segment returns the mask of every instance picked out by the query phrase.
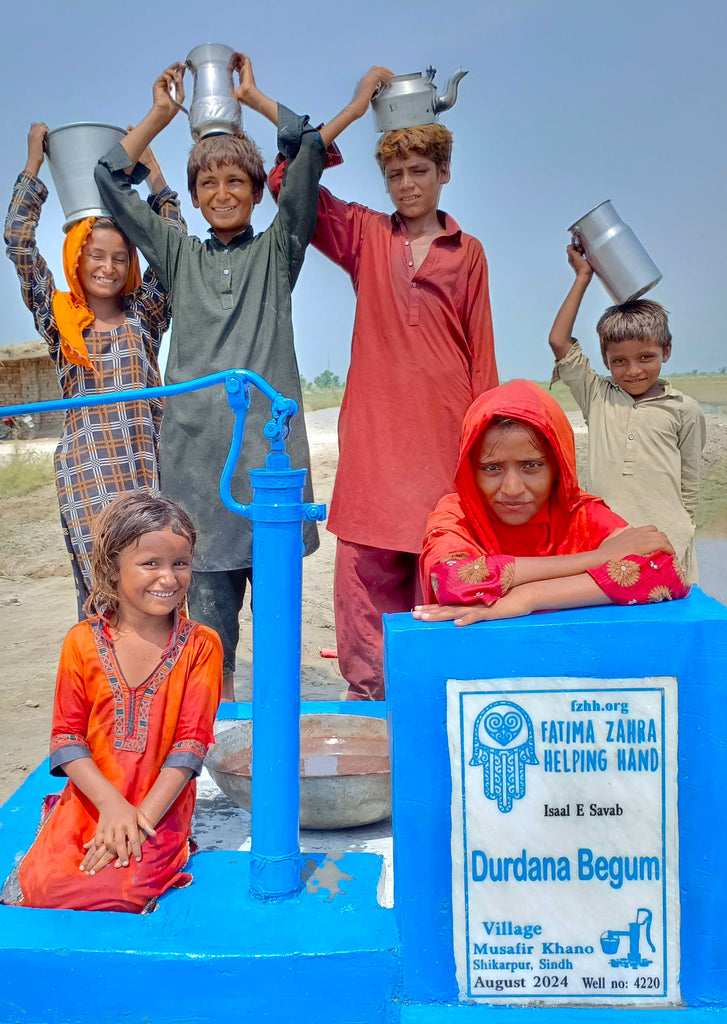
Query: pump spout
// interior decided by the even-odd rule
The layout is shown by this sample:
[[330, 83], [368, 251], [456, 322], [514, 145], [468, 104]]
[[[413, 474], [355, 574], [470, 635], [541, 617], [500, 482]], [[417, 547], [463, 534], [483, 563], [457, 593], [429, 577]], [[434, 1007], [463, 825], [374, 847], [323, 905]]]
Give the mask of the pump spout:
[[457, 100], [458, 85], [460, 81], [468, 72], [460, 68], [452, 74], [447, 85], [446, 91], [441, 97], [437, 97], [434, 103], [434, 112], [437, 114], [452, 107]]

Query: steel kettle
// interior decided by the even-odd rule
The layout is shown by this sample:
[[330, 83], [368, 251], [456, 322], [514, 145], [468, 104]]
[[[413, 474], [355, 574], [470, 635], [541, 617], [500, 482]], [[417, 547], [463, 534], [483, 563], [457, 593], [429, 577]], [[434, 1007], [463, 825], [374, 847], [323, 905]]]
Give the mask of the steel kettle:
[[371, 101], [377, 131], [382, 132], [438, 122], [439, 113], [452, 107], [456, 101], [459, 81], [469, 72], [462, 69], [455, 71], [448, 81], [446, 91], [442, 96], [438, 96], [434, 82], [436, 71], [433, 67], [428, 67], [424, 75], [420, 72], [393, 77], [381, 85]]

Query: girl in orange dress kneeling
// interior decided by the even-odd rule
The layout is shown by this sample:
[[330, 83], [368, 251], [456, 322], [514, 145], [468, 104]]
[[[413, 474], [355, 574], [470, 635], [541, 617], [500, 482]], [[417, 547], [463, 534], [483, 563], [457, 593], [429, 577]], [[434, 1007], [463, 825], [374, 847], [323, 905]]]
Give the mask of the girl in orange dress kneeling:
[[414, 617], [428, 621], [452, 620], [461, 627], [478, 621], [523, 616], [537, 611], [607, 604], [639, 604], [685, 597], [690, 588], [668, 538], [654, 527], [631, 528], [602, 501], [578, 488], [573, 430], [558, 403], [535, 384], [521, 379], [487, 391], [472, 403], [464, 419], [454, 493], [442, 498], [428, 520], [421, 563], [422, 591], [431, 603], [416, 607]]
[[31, 907], [147, 913], [167, 888], [184, 886], [193, 880], [184, 870], [189, 858], [195, 782], [213, 738], [213, 725], [221, 694], [222, 648], [217, 633], [181, 615], [189, 583], [196, 532], [185, 510], [162, 494], [136, 491], [118, 497], [95, 518], [91, 592], [86, 609], [90, 617], [72, 628], [64, 641], [57, 678], [51, 740], [51, 773], [69, 777], [64, 790], [45, 799], [40, 830], [32, 846], [5, 883], [1, 902]]

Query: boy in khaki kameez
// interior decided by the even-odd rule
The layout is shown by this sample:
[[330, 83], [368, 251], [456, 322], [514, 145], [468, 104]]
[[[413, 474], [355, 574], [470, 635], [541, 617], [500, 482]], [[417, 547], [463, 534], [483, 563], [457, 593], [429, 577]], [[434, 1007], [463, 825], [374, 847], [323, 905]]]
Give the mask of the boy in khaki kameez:
[[602, 356], [612, 376], [602, 378], [592, 369], [578, 342], [571, 335], [580, 304], [594, 272], [588, 262], [573, 245], [568, 247], [568, 261], [577, 276], [553, 324], [549, 339], [556, 361], [553, 378], [566, 382], [583, 413], [589, 429], [588, 489], [601, 497], [634, 528], [652, 524], [668, 535], [691, 583], [698, 581], [694, 541], [694, 519], [698, 500], [701, 452], [706, 438], [704, 417], [696, 400], [672, 387], [670, 382], [660, 377], [661, 368], [671, 355], [671, 338], [666, 310], [658, 303], [640, 298], [607, 309], [597, 324]]

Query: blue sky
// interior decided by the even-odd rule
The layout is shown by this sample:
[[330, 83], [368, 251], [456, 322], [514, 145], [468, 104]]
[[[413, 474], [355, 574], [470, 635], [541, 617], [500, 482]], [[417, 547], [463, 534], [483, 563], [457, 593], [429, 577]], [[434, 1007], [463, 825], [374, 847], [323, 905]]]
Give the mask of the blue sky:
[[[674, 342], [672, 371], [709, 370], [727, 365], [724, 288], [725, 179], [724, 50], [727, 8], [713, 0], [611, 0], [606, 4], [566, 0], [453, 0], [449, 3], [312, 0], [261, 6], [216, 0], [211, 4], [149, 1], [134, 8], [70, 0], [64, 4], [38, 3], [31, 19], [22, 4], [4, 4], [5, 50], [1, 74], [3, 147], [0, 151], [0, 182], [9, 201], [13, 179], [25, 163], [27, 129], [31, 120], [45, 120], [51, 128], [80, 119], [132, 124], [149, 109], [152, 82], [160, 70], [201, 42], [223, 42], [250, 54], [260, 88], [318, 121], [327, 120], [349, 99], [359, 75], [376, 63], [402, 74], [436, 66], [439, 89], [458, 65], [468, 69], [456, 106], [441, 118], [456, 134], [451, 182], [443, 191], [441, 205], [484, 244], [489, 263], [496, 346], [501, 378], [550, 376], [548, 329], [572, 278], [565, 257], [568, 225], [607, 197], [640, 238], [664, 274], [662, 282], [649, 294], [670, 309]], [[327, 367], [343, 377], [348, 364], [354, 297], [346, 275], [311, 251], [293, 296], [300, 371], [310, 378]], [[325, 183], [339, 195], [386, 211], [390, 208], [373, 155], [376, 136], [370, 112], [339, 139], [347, 163], [325, 174]], [[1, 345], [35, 338], [31, 317], [22, 305], [13, 267], [0, 263]], [[171, 185], [183, 193], [190, 138], [186, 118], [180, 114], [159, 138], [156, 149]], [[40, 248], [59, 277], [62, 215], [52, 187], [39, 232]], [[595, 280], [583, 304], [576, 331], [595, 360], [595, 321], [610, 299]], [[248, 111], [243, 122], [270, 164], [276, 150], [273, 127]], [[253, 216], [256, 229], [264, 229], [275, 212], [268, 196]], [[201, 235], [207, 227], [183, 196], [190, 230]], [[40, 175], [51, 185], [46, 166]]]

